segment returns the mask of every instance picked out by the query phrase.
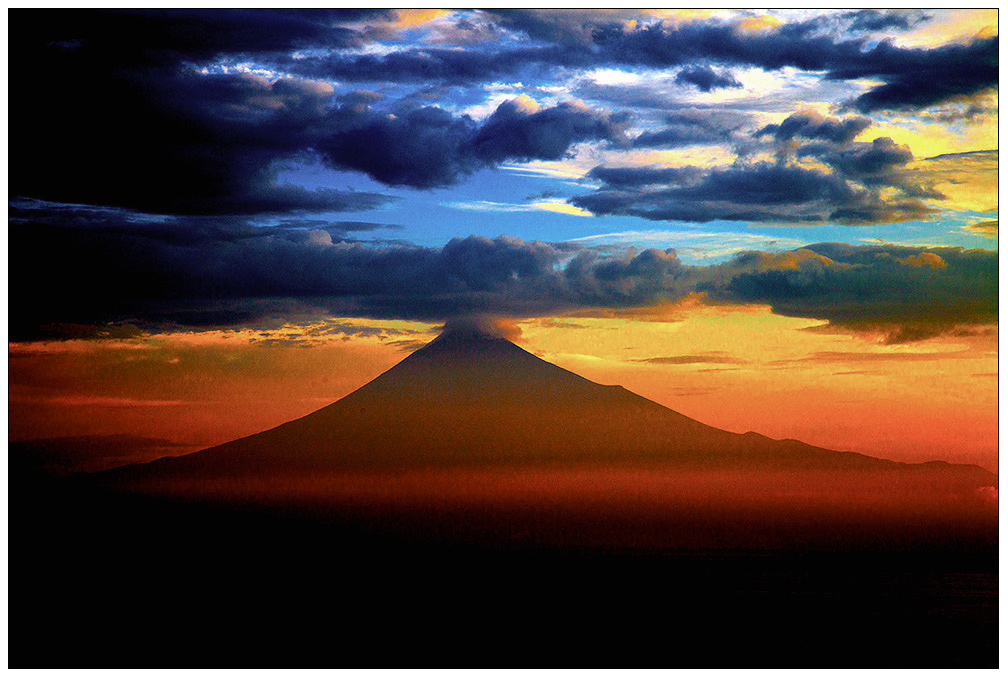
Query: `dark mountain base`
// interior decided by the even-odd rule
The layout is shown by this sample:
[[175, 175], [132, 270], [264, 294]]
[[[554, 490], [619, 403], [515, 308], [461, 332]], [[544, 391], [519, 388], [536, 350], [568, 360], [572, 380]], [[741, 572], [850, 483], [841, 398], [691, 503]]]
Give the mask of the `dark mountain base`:
[[[708, 550], [661, 549], [643, 540], [611, 548], [586, 548], [497, 539], [476, 544], [440, 516], [408, 524], [385, 515], [259, 510], [119, 494], [72, 482], [11, 483], [10, 579], [11, 667], [212, 666], [539, 666], [996, 667], [998, 663], [998, 581], [996, 536], [945, 538], [869, 548]], [[547, 505], [535, 513], [541, 525], [551, 522]], [[530, 518], [518, 530], [536, 529]]]

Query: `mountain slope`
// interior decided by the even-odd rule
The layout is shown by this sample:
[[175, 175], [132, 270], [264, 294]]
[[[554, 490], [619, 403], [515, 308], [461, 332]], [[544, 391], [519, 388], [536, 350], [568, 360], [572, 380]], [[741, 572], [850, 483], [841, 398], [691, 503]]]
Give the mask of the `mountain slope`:
[[829, 451], [792, 440], [776, 441], [754, 433], [740, 435], [710, 427], [619, 387], [599, 385], [534, 356], [509, 341], [470, 329], [445, 333], [363, 387], [323, 409], [270, 430], [196, 453], [133, 468], [129, 473], [213, 476], [363, 468], [395, 468], [499, 464], [613, 463], [647, 467], [672, 464], [705, 468], [858, 469], [888, 469], [906, 465], [848, 452]]

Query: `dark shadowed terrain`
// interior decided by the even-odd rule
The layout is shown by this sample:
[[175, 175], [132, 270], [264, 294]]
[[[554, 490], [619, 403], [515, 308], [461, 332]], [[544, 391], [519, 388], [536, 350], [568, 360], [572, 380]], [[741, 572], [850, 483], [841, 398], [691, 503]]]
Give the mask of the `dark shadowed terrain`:
[[467, 331], [442, 336], [366, 386], [327, 408], [272, 430], [194, 454], [62, 480], [32, 473], [11, 481], [12, 666], [417, 665], [437, 664], [524, 665], [815, 666], [989, 667], [997, 665], [997, 477], [982, 468], [938, 463], [909, 465], [708, 427], [617, 387], [600, 386], [536, 358], [504, 340]]

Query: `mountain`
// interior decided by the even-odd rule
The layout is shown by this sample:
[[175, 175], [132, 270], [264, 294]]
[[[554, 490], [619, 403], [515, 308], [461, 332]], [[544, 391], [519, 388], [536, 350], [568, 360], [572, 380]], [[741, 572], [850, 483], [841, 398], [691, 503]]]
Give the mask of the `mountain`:
[[[364, 469], [506, 465], [612, 464], [642, 468], [677, 466], [704, 469], [893, 470], [907, 465], [854, 453], [823, 449], [792, 440], [773, 440], [755, 433], [737, 434], [710, 427], [622, 388], [597, 384], [541, 359], [506, 340], [475, 329], [457, 329], [445, 333], [363, 387], [327, 407], [267, 431], [189, 455], [159, 460], [148, 465], [129, 467], [128, 475], [197, 475], [202, 478], [237, 475]], [[988, 486], [994, 475], [977, 467], [969, 467]]]
[[997, 666], [998, 525], [994, 474], [975, 466], [904, 464], [712, 428], [616, 386], [599, 385], [549, 363], [500, 338], [473, 331], [449, 331], [355, 392], [328, 407], [268, 431], [192, 454], [66, 478], [34, 477], [11, 482], [13, 614], [18, 627], [18, 660], [39, 666], [172, 661], [182, 664], [373, 662], [376, 656], [413, 663], [491, 657], [564, 661], [625, 662], [628, 656], [655, 664], [816, 665], [837, 660], [853, 665]]
[[118, 434], [114, 435], [88, 435], [11, 441], [8, 448], [10, 472], [21, 476], [66, 476], [81, 472], [88, 473], [185, 453], [193, 451], [193, 447], [163, 439]]

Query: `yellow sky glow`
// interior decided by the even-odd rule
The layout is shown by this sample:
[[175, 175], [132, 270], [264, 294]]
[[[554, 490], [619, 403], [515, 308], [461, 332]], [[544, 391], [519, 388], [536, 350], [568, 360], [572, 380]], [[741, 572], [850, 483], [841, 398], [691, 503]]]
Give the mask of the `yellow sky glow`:
[[[983, 328], [974, 336], [939, 338], [903, 345], [883, 345], [881, 336], [825, 329], [824, 321], [776, 316], [766, 306], [715, 306], [695, 295], [683, 301], [606, 317], [560, 317], [519, 321], [521, 347], [599, 383], [617, 384], [710, 425], [738, 432], [753, 430], [776, 438], [793, 437], [814, 444], [906, 461], [941, 459], [997, 468], [997, 328]], [[438, 334], [433, 323], [356, 320], [342, 321], [381, 332], [349, 335], [339, 332], [311, 335], [311, 328], [171, 333], [133, 339], [10, 344], [11, 439], [43, 436], [124, 433], [165, 438], [197, 447], [212, 445], [269, 428], [329, 404], [366, 383]]]

